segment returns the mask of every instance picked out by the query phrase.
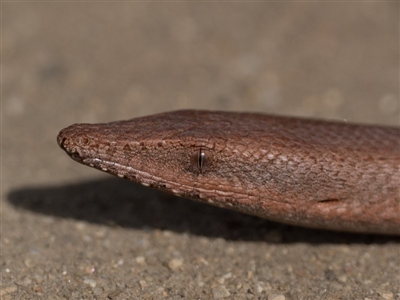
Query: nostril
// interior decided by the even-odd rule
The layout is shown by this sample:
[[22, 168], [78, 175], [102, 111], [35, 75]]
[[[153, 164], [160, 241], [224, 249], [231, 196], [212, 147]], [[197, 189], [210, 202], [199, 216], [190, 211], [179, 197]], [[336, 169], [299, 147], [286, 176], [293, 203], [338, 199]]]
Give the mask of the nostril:
[[65, 136], [64, 139], [63, 137], [59, 143], [60, 147], [63, 147], [61, 148], [65, 149], [65, 145], [64, 144], [66, 140]]
[[62, 132], [61, 130], [57, 137], [57, 142], [59, 146], [63, 149], [65, 149], [65, 143], [67, 139], [63, 134], [63, 130]]

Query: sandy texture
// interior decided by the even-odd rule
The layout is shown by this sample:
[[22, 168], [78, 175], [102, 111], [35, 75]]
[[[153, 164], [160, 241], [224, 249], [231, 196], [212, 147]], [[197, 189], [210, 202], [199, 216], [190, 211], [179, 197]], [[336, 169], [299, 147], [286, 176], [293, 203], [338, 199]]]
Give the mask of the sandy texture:
[[399, 2], [342, 3], [337, 2], [263, 3], [106, 2], [88, 3], [2, 2], [2, 20], [1, 259], [0, 299], [194, 299], [400, 299], [400, 238], [312, 230], [279, 224], [178, 198], [111, 177], [73, 162], [57, 147], [56, 136], [60, 129], [76, 122], [102, 122], [129, 118], [163, 111], [188, 108], [252, 111], [399, 126]]

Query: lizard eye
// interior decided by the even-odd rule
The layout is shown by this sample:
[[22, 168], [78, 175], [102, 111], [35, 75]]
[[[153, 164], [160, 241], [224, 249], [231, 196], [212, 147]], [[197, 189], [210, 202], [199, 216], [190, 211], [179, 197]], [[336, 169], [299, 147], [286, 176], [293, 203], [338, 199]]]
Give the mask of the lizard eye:
[[190, 162], [191, 166], [200, 171], [201, 172], [205, 170], [206, 169], [209, 162], [209, 158], [206, 151], [202, 149], [199, 149], [199, 150], [193, 153], [191, 157]]

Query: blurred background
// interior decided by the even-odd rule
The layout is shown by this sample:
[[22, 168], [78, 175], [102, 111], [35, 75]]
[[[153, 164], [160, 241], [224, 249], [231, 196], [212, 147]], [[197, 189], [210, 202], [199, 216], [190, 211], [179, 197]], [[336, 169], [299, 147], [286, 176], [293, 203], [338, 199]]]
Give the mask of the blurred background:
[[[206, 208], [196, 225], [187, 219], [196, 217], [203, 206], [191, 206], [184, 201], [118, 181], [107, 190], [101, 188], [105, 175], [74, 163], [57, 147], [56, 138], [59, 130], [73, 123], [107, 122], [166, 111], [189, 108], [219, 110], [248, 111], [395, 126], [399, 124], [399, 3], [395, 2], [150, 2], [3, 2], [2, 7], [2, 142], [2, 242], [3, 254], [1, 295], [14, 299], [31, 299], [32, 295], [60, 295], [72, 299], [92, 295], [123, 299], [134, 297], [172, 298], [181, 295], [203, 298], [256, 297], [272, 299], [292, 299], [333, 297], [399, 299], [398, 241], [390, 239], [378, 245], [371, 243], [371, 238], [298, 229], [265, 223], [251, 217], [228, 213], [228, 219], [252, 229], [231, 237], [232, 225], [220, 220], [219, 210]], [[116, 191], [121, 191], [122, 205], [136, 201], [135, 192], [145, 200], [150, 199], [157, 216], [134, 223], [119, 210], [111, 218], [118, 226], [80, 215], [103, 216], [95, 199], [103, 197], [116, 200]], [[202, 223], [209, 213], [218, 215], [210, 223]], [[182, 211], [177, 220], [166, 201], [177, 211]], [[108, 274], [93, 272], [100, 264]], [[306, 237], [314, 235], [322, 238], [311, 243]], [[118, 250], [105, 247], [105, 239], [109, 245], [119, 245]], [[80, 184], [88, 180], [100, 180], [90, 185]], [[139, 247], [133, 241], [150, 241]], [[77, 200], [83, 207], [67, 204]], [[79, 292], [73, 296], [70, 285]], [[346, 247], [331, 240], [344, 241]], [[151, 265], [147, 256], [154, 257]], [[70, 183], [75, 189], [71, 195]], [[360, 244], [350, 245], [356, 239]]]

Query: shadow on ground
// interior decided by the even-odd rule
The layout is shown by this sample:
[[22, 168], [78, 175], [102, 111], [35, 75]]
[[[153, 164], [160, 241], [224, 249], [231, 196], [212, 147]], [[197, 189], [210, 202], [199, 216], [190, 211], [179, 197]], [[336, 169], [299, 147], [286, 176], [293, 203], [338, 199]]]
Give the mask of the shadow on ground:
[[195, 202], [134, 184], [130, 182], [112, 178], [54, 187], [28, 188], [22, 188], [12, 191], [8, 195], [9, 202], [16, 207], [37, 213], [59, 217], [81, 220], [94, 223], [133, 228], [154, 228], [181, 233], [185, 232], [196, 235], [231, 240], [243, 240], [276, 243], [297, 243], [301, 242], [314, 244], [327, 243], [352, 243], [375, 243], [400, 242], [400, 237], [345, 233], [319, 230], [308, 229], [271, 222], [263, 219]]

